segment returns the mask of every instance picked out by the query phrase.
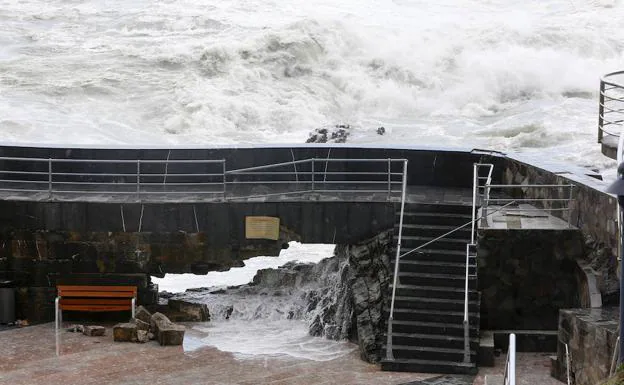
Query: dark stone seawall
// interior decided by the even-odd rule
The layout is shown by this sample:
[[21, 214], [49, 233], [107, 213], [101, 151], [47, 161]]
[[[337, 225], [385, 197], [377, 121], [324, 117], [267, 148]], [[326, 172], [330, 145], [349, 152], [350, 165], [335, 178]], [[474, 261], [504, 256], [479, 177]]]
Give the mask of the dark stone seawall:
[[582, 235], [577, 230], [504, 230], [480, 229], [478, 243], [478, 276], [481, 295], [481, 329], [496, 330], [556, 330], [560, 308], [580, 307], [579, 276], [576, 260], [583, 257], [584, 252]]
[[[571, 224], [580, 229], [583, 235], [585, 244], [584, 263], [596, 272], [598, 285], [603, 297], [603, 303], [618, 303], [619, 283], [617, 272], [617, 257], [618, 253], [617, 230], [617, 199], [603, 191], [609, 184], [581, 173], [572, 173], [560, 165], [551, 166], [546, 161], [542, 166], [536, 161], [529, 161], [506, 158], [503, 164], [502, 182], [508, 184], [574, 184], [572, 211], [570, 215]], [[528, 189], [516, 189], [517, 197], [536, 198], [568, 198], [567, 194], [559, 190], [550, 188]], [[567, 220], [567, 213], [553, 210], [552, 214]]]

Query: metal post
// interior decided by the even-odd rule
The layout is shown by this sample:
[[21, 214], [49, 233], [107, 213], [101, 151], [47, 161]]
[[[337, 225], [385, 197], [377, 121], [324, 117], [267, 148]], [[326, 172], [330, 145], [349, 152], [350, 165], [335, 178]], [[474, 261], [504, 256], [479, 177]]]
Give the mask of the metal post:
[[573, 191], [574, 185], [570, 185], [569, 188], [568, 210], [568, 227], [571, 227], [571, 219], [572, 209], [571, 205], [573, 197]]
[[[466, 255], [465, 264], [466, 262], [465, 271], [465, 283], [464, 306], [464, 318], [463, 322], [464, 330], [464, 363], [470, 363], [469, 328], [468, 305], [469, 296], [468, 293], [469, 286], [468, 282], [469, 270], [469, 260], [471, 243], [466, 246]], [[472, 222], [474, 227], [474, 217]]]
[[[620, 256], [619, 254], [620, 279], [619, 312], [619, 323], [620, 337], [624, 328], [624, 265], [622, 259], [624, 255], [624, 242], [622, 237], [624, 229], [624, 195], [618, 195], [619, 213]], [[619, 349], [618, 366], [624, 362], [624, 343], [620, 343]], [[619, 179], [623, 179], [624, 175], [619, 175]]]
[[474, 244], [475, 242], [475, 229], [476, 207], [476, 201], [478, 186], [478, 169], [479, 165], [475, 162], [473, 165], [473, 190], [472, 213], [472, 220], [471, 239], [471, 243]]
[[226, 170], [226, 162], [227, 161], [223, 160], [222, 164], [223, 180], [222, 178], [223, 184], [223, 197], [225, 200], [226, 194], [227, 177]]
[[388, 323], [386, 351], [386, 360], [394, 360], [392, 348], [392, 329], [394, 305], [395, 304], [396, 288], [398, 281], [399, 263], [401, 248], [402, 235], [404, 211], [405, 199], [406, 195], [407, 171], [408, 161], [404, 160], [403, 172], [402, 189], [401, 205], [399, 229], [396, 252], [392, 292], [390, 313]]
[[52, 160], [50, 157], [48, 160], [48, 198], [51, 199], [52, 195]]
[[516, 358], [516, 337], [514, 333], [511, 333], [509, 337], [509, 349], [508, 353], [509, 359], [509, 385], [516, 385], [516, 372], [515, 368]]
[[604, 99], [605, 85], [603, 81], [601, 79], [600, 83], [599, 102], [599, 107], [598, 138], [598, 143], [602, 143], [603, 136], [604, 114]]
[[388, 199], [390, 198], [391, 194], [391, 160], [392, 159], [388, 158], [388, 164], [387, 162], [388, 170], [388, 175], [387, 179], [388, 187]]
[[311, 161], [311, 190], [314, 191], [315, 187], [315, 169], [314, 165], [315, 163], [315, 159], [314, 157]]
[[137, 200], [140, 200], [140, 159], [137, 159], [137, 165], [136, 184], [136, 188]]

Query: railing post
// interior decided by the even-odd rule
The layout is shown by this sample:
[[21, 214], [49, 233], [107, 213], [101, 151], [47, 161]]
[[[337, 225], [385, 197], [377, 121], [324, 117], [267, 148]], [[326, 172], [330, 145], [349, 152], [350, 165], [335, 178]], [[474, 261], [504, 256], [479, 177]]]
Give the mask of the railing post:
[[225, 159], [223, 159], [222, 164], [222, 173], [223, 191], [223, 198], [225, 201], [226, 195], [227, 178], [226, 169], [226, 163]]
[[391, 160], [392, 159], [388, 158], [387, 168], [388, 172], [387, 180], [388, 186], [387, 198], [390, 199], [391, 195]]
[[603, 127], [604, 123], [603, 119], [604, 111], [604, 100], [605, 85], [601, 78], [600, 84], [599, 101], [599, 111], [598, 134], [598, 143], [602, 143], [603, 135]]
[[315, 189], [315, 158], [312, 158], [311, 163], [311, 190], [314, 191]]
[[396, 287], [398, 282], [399, 266], [399, 261], [401, 253], [402, 232], [403, 226], [404, 208], [406, 196], [407, 178], [407, 171], [408, 161], [404, 159], [403, 166], [402, 193], [401, 200], [401, 205], [399, 229], [396, 252], [395, 261], [391, 302], [390, 312], [388, 322], [387, 334], [386, 355], [386, 360], [394, 360], [392, 344], [392, 331], [393, 315], [396, 293]]
[[137, 165], [136, 184], [136, 190], [137, 200], [140, 200], [140, 159], [137, 159]]
[[[469, 364], [470, 360], [470, 351], [469, 330], [469, 326], [468, 305], [469, 297], [468, 293], [469, 287], [468, 281], [469, 273], [469, 265], [470, 249], [472, 244], [466, 244], [465, 275], [465, 282], [464, 305], [464, 318], [463, 322], [464, 330], [464, 362]], [[474, 224], [474, 217], [473, 219], [473, 226]]]
[[48, 199], [51, 199], [52, 195], [52, 160], [50, 157], [48, 160]]
[[515, 368], [516, 358], [516, 337], [514, 333], [511, 333], [509, 337], [509, 348], [508, 352], [509, 362], [509, 385], [516, 385], [516, 372]]
[[571, 221], [572, 208], [571, 206], [573, 197], [573, 193], [574, 185], [570, 185], [569, 188], [569, 194], [567, 207], [568, 215], [568, 226], [572, 228]]
[[475, 226], [476, 210], [476, 206], [477, 202], [476, 202], [478, 187], [478, 172], [479, 166], [477, 163], [473, 163], [473, 189], [472, 212], [472, 218], [471, 239], [471, 243], [475, 243]]

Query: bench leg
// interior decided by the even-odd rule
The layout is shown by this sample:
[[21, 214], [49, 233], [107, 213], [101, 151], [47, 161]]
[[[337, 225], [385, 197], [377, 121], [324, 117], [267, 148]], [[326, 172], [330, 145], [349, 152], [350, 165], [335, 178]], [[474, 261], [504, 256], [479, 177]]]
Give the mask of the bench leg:
[[59, 328], [60, 328], [62, 323], [62, 319], [61, 310], [59, 305], [60, 299], [60, 297], [56, 297], [55, 302], [55, 330], [58, 334]]
[[136, 298], [133, 297], [131, 301], [131, 307], [132, 317], [134, 320], [136, 313]]

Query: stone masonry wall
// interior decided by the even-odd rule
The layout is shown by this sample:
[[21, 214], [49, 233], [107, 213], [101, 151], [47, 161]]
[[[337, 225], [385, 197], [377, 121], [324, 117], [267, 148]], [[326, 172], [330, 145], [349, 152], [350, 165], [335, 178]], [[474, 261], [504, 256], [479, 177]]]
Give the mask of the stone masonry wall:
[[579, 285], [576, 259], [583, 257], [583, 240], [579, 231], [573, 230], [489, 230], [480, 230], [478, 244], [478, 272], [479, 288], [482, 294], [481, 301], [481, 328], [493, 330], [500, 329], [556, 329], [559, 309], [579, 306]]
[[[509, 184], [574, 184], [571, 218], [571, 224], [580, 229], [584, 237], [586, 249], [585, 262], [596, 271], [598, 284], [605, 303], [610, 303], [609, 298], [614, 298], [617, 304], [617, 295], [619, 287], [617, 272], [617, 256], [618, 252], [617, 231], [617, 202], [615, 198], [602, 191], [607, 184], [591, 178], [564, 173], [560, 174], [542, 169], [533, 165], [528, 165], [519, 161], [507, 158], [505, 164], [502, 183]], [[567, 193], [558, 189], [546, 188], [531, 189], [527, 188], [514, 190], [520, 197], [533, 198], [567, 198]], [[553, 210], [552, 214], [567, 220], [567, 213]]]

